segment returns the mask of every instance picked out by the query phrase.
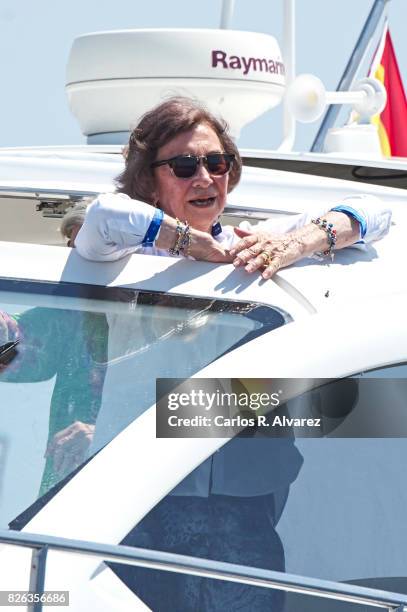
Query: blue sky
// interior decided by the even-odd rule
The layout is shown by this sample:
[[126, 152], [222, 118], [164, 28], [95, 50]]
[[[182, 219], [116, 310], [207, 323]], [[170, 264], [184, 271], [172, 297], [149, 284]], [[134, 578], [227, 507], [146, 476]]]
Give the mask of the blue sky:
[[[0, 71], [2, 90], [0, 105], [0, 146], [76, 144], [85, 140], [69, 110], [65, 93], [65, 67], [73, 39], [83, 33], [103, 30], [152, 27], [219, 27], [221, 0], [206, 0], [199, 3], [188, 0], [150, 0], [97, 0], [0, 0]], [[373, 0], [297, 0], [297, 73], [312, 72], [322, 79], [327, 89], [335, 88], [372, 4]], [[232, 25], [233, 29], [260, 31], [275, 35], [281, 44], [282, 20], [282, 0], [237, 0]], [[247, 147], [272, 148], [278, 146], [281, 138], [280, 111], [276, 110], [265, 115], [242, 131], [239, 145]], [[405, 0], [389, 0], [390, 28], [404, 81], [407, 85], [407, 39], [404, 26], [407, 16], [407, 4]], [[296, 149], [306, 151], [309, 147], [317, 127], [299, 125], [297, 129]]]

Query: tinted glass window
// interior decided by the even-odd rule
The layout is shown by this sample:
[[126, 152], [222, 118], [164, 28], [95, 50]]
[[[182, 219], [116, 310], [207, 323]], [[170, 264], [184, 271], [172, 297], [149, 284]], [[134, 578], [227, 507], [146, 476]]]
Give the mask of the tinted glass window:
[[[0, 285], [0, 346], [7, 349], [8, 342], [19, 341], [13, 354], [1, 357], [0, 382], [0, 527], [4, 527], [39, 497], [47, 494], [155, 402], [155, 381], [157, 377], [189, 377], [224, 353], [256, 336], [285, 323], [289, 318], [275, 309], [248, 303], [202, 299], [153, 293], [66, 284], [51, 284], [1, 280]], [[20, 529], [24, 521], [12, 525]]]

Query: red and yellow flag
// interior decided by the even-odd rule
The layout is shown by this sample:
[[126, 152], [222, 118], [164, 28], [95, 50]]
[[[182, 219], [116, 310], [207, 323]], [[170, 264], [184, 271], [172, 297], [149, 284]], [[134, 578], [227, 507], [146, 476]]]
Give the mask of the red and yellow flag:
[[407, 101], [390, 33], [386, 22], [383, 34], [370, 69], [369, 76], [374, 77], [383, 83], [387, 92], [387, 103], [382, 113], [372, 118], [372, 122], [378, 126], [379, 136], [383, 155], [387, 157], [396, 156], [407, 157]]
[[387, 92], [387, 103], [382, 113], [373, 117], [372, 122], [377, 124], [382, 152], [385, 157], [407, 157], [407, 101], [393, 45], [387, 23], [386, 22], [380, 43], [378, 47], [370, 69], [369, 76], [374, 77], [383, 83]]

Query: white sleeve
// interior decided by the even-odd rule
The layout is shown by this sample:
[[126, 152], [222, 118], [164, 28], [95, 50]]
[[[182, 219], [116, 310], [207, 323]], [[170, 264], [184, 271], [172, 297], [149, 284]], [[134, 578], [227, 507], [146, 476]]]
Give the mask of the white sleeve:
[[155, 208], [141, 201], [134, 200], [123, 194], [102, 194], [88, 207], [84, 223], [75, 239], [75, 246], [79, 254], [84, 258], [95, 261], [113, 261], [135, 252], [142, 242], [154, 216]]
[[392, 212], [390, 208], [383, 203], [379, 198], [372, 195], [356, 195], [345, 198], [334, 207], [339, 208], [343, 207], [344, 211], [347, 209], [353, 211], [362, 219], [364, 219], [365, 225], [361, 224], [361, 243], [370, 243], [382, 239], [389, 231], [391, 223]]
[[311, 222], [312, 219], [327, 213], [334, 208], [343, 206], [343, 210], [353, 211], [355, 218], [359, 218], [363, 223], [360, 222], [361, 228], [361, 243], [368, 243], [381, 239], [388, 233], [391, 222], [391, 210], [383, 204], [379, 198], [371, 195], [356, 195], [345, 198], [340, 202], [329, 208], [325, 205], [317, 206], [313, 207], [312, 211], [305, 213], [287, 216], [280, 219], [271, 219], [261, 222], [254, 226], [244, 222], [239, 226], [244, 230], [257, 232], [264, 231], [268, 231], [276, 233], [285, 233], [293, 231]]

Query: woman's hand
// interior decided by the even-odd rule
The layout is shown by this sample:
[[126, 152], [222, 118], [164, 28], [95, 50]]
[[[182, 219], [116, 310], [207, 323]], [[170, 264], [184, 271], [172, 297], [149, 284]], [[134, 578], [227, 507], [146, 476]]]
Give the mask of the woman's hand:
[[296, 232], [288, 234], [274, 234], [266, 232], [260, 233], [252, 233], [236, 228], [235, 231], [238, 236], [243, 238], [231, 249], [230, 254], [234, 257], [233, 264], [235, 267], [244, 266], [246, 271], [250, 273], [260, 269], [262, 270], [262, 278], [269, 279], [280, 269], [298, 261], [304, 256], [304, 245], [299, 236], [296, 236]]
[[225, 250], [210, 234], [197, 230], [191, 228], [191, 241], [188, 253], [197, 260], [202, 260], [217, 263], [231, 263], [233, 259], [229, 251]]
[[[316, 252], [323, 252], [328, 249], [329, 245], [326, 232], [314, 223], [309, 223], [301, 228], [286, 234], [273, 234], [268, 232], [252, 233], [236, 228], [235, 233], [242, 239], [231, 249], [230, 254], [234, 257], [233, 264], [237, 267], [244, 265], [246, 270], [251, 273], [262, 268], [262, 275], [264, 279], [269, 279], [280, 269], [296, 262], [305, 257], [309, 257]], [[354, 219], [341, 212], [332, 211], [322, 216], [329, 222], [333, 224], [336, 234], [336, 250], [353, 244], [360, 239], [360, 227], [358, 222]]]
[[80, 421], [77, 421], [66, 428], [56, 433], [48, 446], [45, 457], [52, 457], [54, 470], [58, 475], [62, 477], [74, 470], [83, 462], [93, 438], [95, 429], [94, 425], [84, 423]]
[[[217, 263], [232, 263], [232, 258], [229, 252], [222, 247], [220, 243], [215, 240], [210, 234], [190, 227], [189, 231], [190, 237], [190, 244], [187, 253], [196, 259], [206, 261]], [[168, 215], [164, 215], [158, 238], [155, 243], [158, 248], [162, 248], [167, 250], [173, 247], [177, 237], [177, 221]]]

